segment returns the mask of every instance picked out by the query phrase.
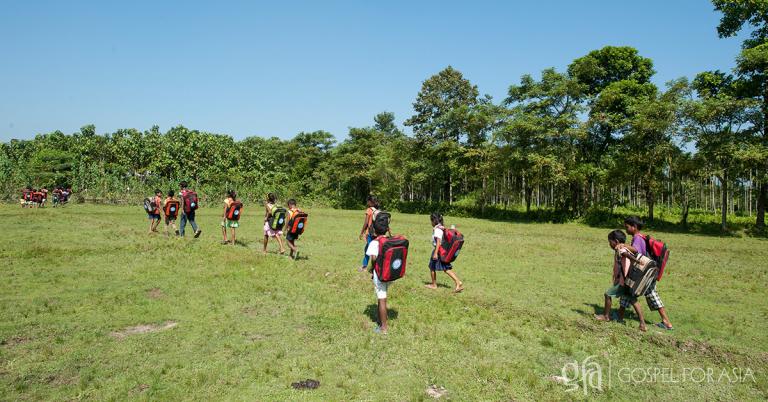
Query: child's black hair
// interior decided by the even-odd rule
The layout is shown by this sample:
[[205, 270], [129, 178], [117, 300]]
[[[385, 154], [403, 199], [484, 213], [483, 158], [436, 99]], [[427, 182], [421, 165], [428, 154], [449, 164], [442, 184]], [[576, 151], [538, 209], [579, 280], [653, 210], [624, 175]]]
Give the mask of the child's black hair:
[[180, 188], [185, 189], [189, 186], [188, 185], [187, 181], [181, 181], [180, 184]]
[[379, 220], [379, 224], [372, 224], [374, 233], [375, 236], [382, 236], [386, 235], [389, 229], [388, 222], [380, 221]]
[[296, 200], [292, 198], [288, 200], [287, 203], [288, 206], [296, 206]]
[[366, 201], [367, 203], [371, 203], [374, 208], [381, 209], [381, 205], [379, 199], [374, 195], [368, 195]]
[[175, 195], [175, 191], [171, 189], [171, 190], [168, 191], [167, 196], [169, 197], [173, 197]]
[[155, 189], [154, 193], [157, 194], [159, 193], [162, 194], [162, 191], [159, 189]]
[[444, 225], [443, 217], [440, 213], [436, 212], [432, 212], [430, 216], [430, 220], [431, 220], [433, 226], [438, 225], [436, 224]]
[[275, 194], [273, 193], [268, 193], [267, 197], [267, 201], [271, 203], [275, 203], [277, 199]]
[[635, 216], [631, 216], [624, 219], [624, 224], [625, 224], [636, 227], [639, 231], [640, 230], [644, 227], [644, 223], [639, 217]]
[[227, 191], [227, 195], [230, 197], [234, 200], [236, 200], [236, 192], [233, 190], [231, 189]]
[[608, 234], [608, 240], [611, 241], [616, 241], [620, 243], [625, 243], [626, 241], [626, 236], [624, 232], [620, 230], [617, 229], [612, 231]]

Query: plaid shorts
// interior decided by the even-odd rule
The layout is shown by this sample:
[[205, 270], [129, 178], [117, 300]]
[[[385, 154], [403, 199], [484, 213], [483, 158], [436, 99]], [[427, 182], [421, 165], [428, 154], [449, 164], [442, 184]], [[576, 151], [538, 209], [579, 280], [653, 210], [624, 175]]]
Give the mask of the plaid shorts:
[[[656, 289], [656, 281], [654, 281], [645, 294], [646, 301], [650, 310], [655, 311], [660, 309], [664, 307], [663, 303]], [[620, 306], [625, 309], [631, 306], [634, 301], [633, 298], [624, 296], [620, 298]]]

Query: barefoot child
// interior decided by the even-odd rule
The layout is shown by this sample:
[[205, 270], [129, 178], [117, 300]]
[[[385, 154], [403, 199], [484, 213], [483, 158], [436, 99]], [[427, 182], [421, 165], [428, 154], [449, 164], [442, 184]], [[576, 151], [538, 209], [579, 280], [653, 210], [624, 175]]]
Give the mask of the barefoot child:
[[[290, 257], [295, 260], [298, 259], [299, 252], [295, 243], [298, 238], [299, 238], [299, 234], [294, 234], [289, 231], [286, 235], [287, 244], [290, 249]], [[297, 207], [295, 199], [290, 199], [287, 201], [288, 211], [288, 215], [287, 220], [290, 224], [294, 217], [302, 211]]]
[[180, 209], [180, 204], [178, 200], [176, 200], [174, 191], [170, 190], [167, 194], [167, 196], [163, 204], [163, 210], [165, 214], [165, 234], [169, 236], [169, 226], [172, 226], [176, 235], [179, 236], [179, 231], [177, 227], [175, 222], [177, 218], [179, 209]]
[[[389, 282], [384, 282], [380, 281], [378, 276], [372, 265], [371, 272], [374, 289], [377, 299], [377, 306], [379, 322], [379, 326], [374, 329], [375, 333], [386, 334], [388, 329], [387, 318], [387, 294]], [[377, 259], [379, 252], [379, 241], [375, 239], [379, 236], [385, 236], [390, 229], [387, 227], [376, 227], [374, 224], [372, 232], [372, 240], [370, 241], [366, 250], [366, 256], [375, 261]]]
[[640, 323], [639, 330], [643, 332], [647, 331], [641, 307], [635, 296], [633, 296], [629, 287], [624, 284], [624, 280], [629, 271], [630, 265], [630, 261], [625, 255], [630, 252], [624, 245], [626, 238], [625, 234], [620, 230], [612, 230], [608, 236], [609, 246], [615, 251], [614, 255], [613, 274], [613, 286], [607, 289], [604, 296], [605, 303], [604, 308], [604, 314], [594, 316], [599, 321], [611, 321], [611, 306], [613, 297], [621, 298], [626, 297], [628, 302], [634, 309], [637, 315]]
[[[649, 256], [644, 236], [640, 231], [644, 225], [643, 221], [638, 217], [629, 217], [624, 220], [624, 226], [628, 234], [632, 236], [631, 246], [623, 245], [632, 253]], [[656, 288], [657, 282], [655, 279], [644, 295], [648, 306], [650, 310], [659, 312], [662, 321], [656, 324], [657, 327], [667, 330], [672, 330], [673, 328], [662, 301]], [[620, 308], [618, 312], [619, 319], [623, 319], [625, 308], [629, 306], [630, 299], [622, 297], [620, 301]]]
[[277, 208], [276, 203], [276, 195], [273, 193], [269, 193], [266, 200], [265, 207], [266, 212], [264, 222], [264, 241], [263, 254], [266, 255], [268, 242], [270, 237], [275, 237], [279, 245], [279, 254], [284, 255], [285, 251], [281, 237], [283, 233], [282, 228], [274, 229], [270, 226], [270, 219]]
[[229, 241], [227, 237], [227, 229], [231, 229], [231, 244], [236, 245], [236, 230], [239, 226], [239, 215], [237, 219], [230, 219], [228, 218], [231, 208], [237, 208], [236, 194], [234, 190], [228, 190], [227, 196], [224, 200], [224, 207], [222, 217], [222, 223], [221, 221], [223, 239], [222, 244], [229, 244]]
[[152, 233], [157, 232], [157, 226], [159, 225], [161, 218], [160, 211], [162, 204], [162, 200], [161, 198], [162, 194], [161, 190], [157, 189], [155, 191], [155, 195], [152, 200], [153, 206], [154, 204], [154, 209], [148, 211], [148, 219], [150, 220], [149, 229], [148, 233]]
[[433, 212], [430, 217], [432, 227], [433, 227], [432, 237], [433, 249], [430, 260], [429, 265], [431, 276], [431, 284], [426, 285], [427, 288], [432, 289], [437, 289], [436, 274], [437, 271], [444, 271], [455, 283], [454, 293], [458, 293], [464, 290], [463, 284], [452, 270], [452, 264], [440, 261], [438, 254], [438, 249], [440, 242], [442, 242], [445, 229], [442, 215], [436, 212]]
[[367, 270], [369, 261], [369, 257], [367, 253], [368, 247], [374, 237], [372, 230], [373, 215], [378, 210], [379, 204], [378, 200], [374, 195], [369, 195], [366, 200], [367, 207], [365, 213], [365, 219], [359, 236], [359, 240], [362, 240], [364, 235], [366, 242], [364, 248], [364, 254], [361, 266], [359, 270], [361, 272]]

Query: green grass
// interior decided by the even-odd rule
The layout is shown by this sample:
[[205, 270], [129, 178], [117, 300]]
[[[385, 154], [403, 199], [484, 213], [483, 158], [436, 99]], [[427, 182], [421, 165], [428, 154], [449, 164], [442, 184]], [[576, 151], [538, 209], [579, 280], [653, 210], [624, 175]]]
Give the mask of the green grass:
[[[260, 254], [261, 227], [254, 208], [248, 209], [238, 233], [243, 246], [221, 246], [218, 210], [202, 209], [197, 217], [204, 235], [198, 240], [146, 235], [146, 219], [139, 207], [72, 205], [62, 209], [25, 210], [8, 204], [0, 207], [0, 400], [138, 399], [145, 400], [412, 400], [429, 399], [424, 390], [431, 384], [445, 387], [451, 400], [659, 399], [664, 400], [765, 400], [768, 396], [768, 297], [768, 244], [765, 239], [706, 236], [653, 232], [673, 248], [669, 272], [658, 286], [676, 329], [668, 334], [654, 327], [642, 335], [632, 315], [625, 325], [596, 322], [592, 317], [611, 278], [611, 253], [606, 242], [607, 229], [575, 224], [517, 224], [461, 218], [448, 219], [464, 232], [467, 242], [455, 269], [466, 285], [465, 293], [452, 295], [448, 276], [439, 275], [440, 290], [426, 290], [430, 227], [426, 215], [393, 214], [393, 230], [412, 240], [407, 276], [390, 286], [390, 334], [381, 337], [372, 332], [375, 300], [369, 276], [357, 272], [363, 246], [357, 239], [363, 212], [311, 209], [307, 233], [298, 241], [305, 259], [295, 262], [276, 255], [273, 244], [267, 257]], [[750, 368], [755, 377], [742, 383], [696, 382], [627, 384], [615, 379], [604, 390], [574, 393], [552, 380], [566, 363], [592, 356], [606, 368], [664, 367], [680, 372], [685, 368]], [[175, 328], [117, 339], [110, 333], [141, 324], [162, 324], [168, 321], [179, 323]], [[322, 382], [317, 390], [293, 391], [290, 383], [309, 378]], [[650, 324], [659, 320], [642, 302]]]

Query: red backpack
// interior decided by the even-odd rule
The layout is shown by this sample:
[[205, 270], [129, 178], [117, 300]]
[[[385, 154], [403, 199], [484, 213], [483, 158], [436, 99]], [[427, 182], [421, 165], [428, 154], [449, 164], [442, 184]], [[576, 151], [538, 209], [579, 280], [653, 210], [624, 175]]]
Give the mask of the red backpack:
[[188, 190], [183, 193], [184, 213], [188, 214], [199, 208], [198, 207], [198, 197], [195, 191]]
[[164, 210], [165, 216], [171, 218], [175, 218], [177, 217], [180, 204], [178, 201], [174, 200], [169, 200], [171, 201], [166, 202]]
[[658, 268], [658, 272], [656, 280], [660, 281], [664, 272], [666, 264], [667, 264], [670, 252], [665, 243], [648, 235], [640, 234], [640, 235], [645, 241], [646, 249], [650, 258], [655, 261]]
[[399, 235], [390, 237], [384, 236], [380, 236], [375, 239], [379, 244], [379, 252], [377, 258], [375, 259], [373, 268], [378, 278], [382, 282], [390, 282], [401, 278], [405, 275], [409, 241], [404, 237]]
[[240, 213], [243, 205], [242, 202], [234, 200], [229, 206], [226, 211], [226, 218], [231, 221], [239, 221], [240, 217]]
[[303, 211], [297, 210], [287, 223], [288, 233], [295, 235], [300, 235], [304, 232], [308, 218], [308, 214], [304, 213]]
[[443, 236], [438, 245], [438, 255], [442, 263], [450, 263], [456, 260], [464, 242], [464, 237], [459, 231], [453, 228], [447, 229], [442, 226], [438, 227], [443, 230]]

